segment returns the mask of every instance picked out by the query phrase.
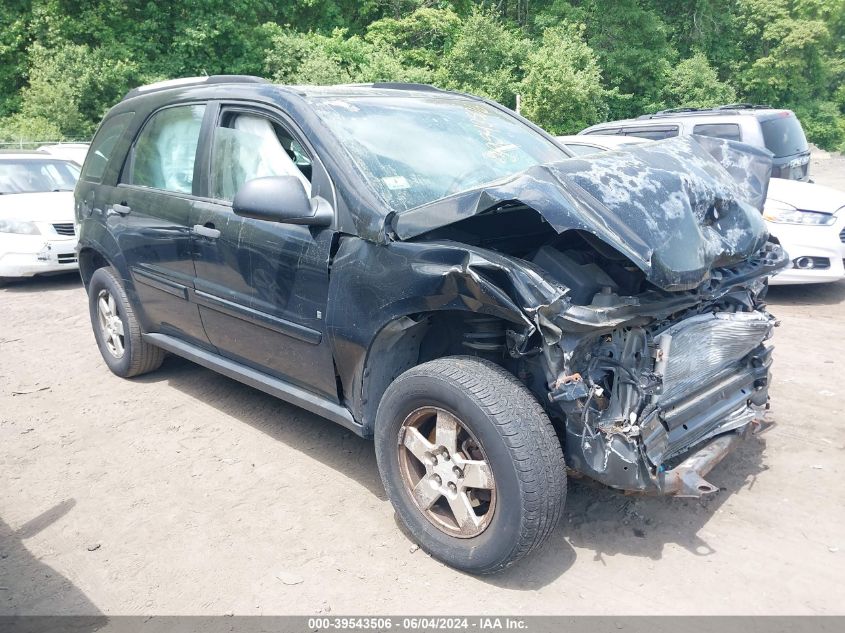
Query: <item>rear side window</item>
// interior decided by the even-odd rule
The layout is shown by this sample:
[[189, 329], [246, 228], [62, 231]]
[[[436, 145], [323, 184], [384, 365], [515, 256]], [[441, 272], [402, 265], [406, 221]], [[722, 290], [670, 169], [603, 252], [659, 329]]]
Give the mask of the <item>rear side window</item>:
[[620, 128], [606, 128], [602, 129], [598, 129], [590, 131], [584, 133], [584, 135], [617, 135], [621, 132]]
[[782, 157], [804, 152], [809, 150], [802, 127], [798, 119], [793, 114], [760, 122], [766, 148], [777, 157]]
[[647, 139], [656, 140], [660, 140], [672, 137], [678, 136], [678, 126], [661, 126], [659, 127], [645, 127], [624, 129], [623, 131], [626, 136], [634, 136]]
[[112, 117], [104, 121], [98, 131], [87, 154], [81, 178], [88, 181], [100, 182], [111, 155], [117, 142], [122, 136], [133, 117], [135, 112], [127, 112]]
[[192, 194], [195, 159], [205, 107], [204, 104], [170, 107], [155, 113], [146, 124], [135, 142], [131, 164], [129, 178], [131, 184], [179, 193]]
[[594, 146], [578, 144], [566, 144], [565, 147], [577, 156], [593, 154], [597, 153], [602, 151], [602, 148]]
[[740, 127], [736, 124], [723, 124], [703, 124], [695, 125], [693, 129], [693, 134], [714, 137], [730, 140], [741, 141]]

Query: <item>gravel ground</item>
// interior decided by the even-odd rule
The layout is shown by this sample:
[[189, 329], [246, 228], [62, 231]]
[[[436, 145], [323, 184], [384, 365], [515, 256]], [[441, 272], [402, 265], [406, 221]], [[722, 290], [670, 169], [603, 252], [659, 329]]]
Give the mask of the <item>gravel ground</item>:
[[[129, 381], [111, 375], [99, 357], [90, 328], [83, 289], [75, 276], [32, 280], [0, 291], [0, 614], [98, 614], [472, 614], [493, 612], [526, 614], [843, 614], [845, 494], [842, 360], [845, 335], [845, 284], [772, 288], [770, 308], [780, 318], [772, 393], [774, 428], [740, 446], [709, 477], [721, 490], [705, 500], [627, 497], [584, 481], [572, 481], [563, 521], [543, 550], [496, 577], [478, 578], [455, 572], [428, 557], [400, 530], [381, 487], [371, 444], [324, 420], [185, 361], [170, 357], [159, 372]], [[816, 181], [845, 188], [845, 159], [829, 156], [813, 164]]]

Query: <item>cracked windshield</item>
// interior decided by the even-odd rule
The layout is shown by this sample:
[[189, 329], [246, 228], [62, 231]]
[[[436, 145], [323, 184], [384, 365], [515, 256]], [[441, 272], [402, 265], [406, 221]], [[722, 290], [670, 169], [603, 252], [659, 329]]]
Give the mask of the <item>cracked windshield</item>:
[[377, 98], [338, 99], [321, 101], [316, 106], [323, 119], [341, 141], [371, 185], [395, 211], [402, 211], [511, 176], [535, 165], [569, 158], [564, 151], [517, 119], [487, 104], [437, 98]]

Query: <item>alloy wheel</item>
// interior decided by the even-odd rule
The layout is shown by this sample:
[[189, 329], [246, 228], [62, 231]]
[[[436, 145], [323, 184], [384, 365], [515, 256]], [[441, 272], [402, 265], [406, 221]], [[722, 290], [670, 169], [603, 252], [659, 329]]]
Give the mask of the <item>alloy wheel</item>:
[[123, 322], [118, 313], [117, 304], [113, 295], [106, 289], [101, 289], [98, 295], [97, 310], [98, 320], [103, 340], [110, 354], [114, 357], [119, 359], [123, 357], [125, 350], [124, 327]]
[[489, 526], [495, 510], [496, 490], [492, 470], [480, 444], [463, 423], [452, 413], [438, 407], [422, 407], [409, 414], [404, 421], [400, 431], [399, 462], [403, 483], [416, 506], [429, 521], [445, 533], [460, 538], [471, 538], [479, 535]]

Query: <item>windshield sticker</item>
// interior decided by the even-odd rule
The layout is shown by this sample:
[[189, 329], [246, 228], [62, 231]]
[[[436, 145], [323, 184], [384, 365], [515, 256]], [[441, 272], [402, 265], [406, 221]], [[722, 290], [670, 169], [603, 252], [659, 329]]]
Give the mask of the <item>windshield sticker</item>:
[[395, 190], [408, 189], [410, 186], [406, 178], [402, 176], [389, 176], [380, 178], [387, 188], [391, 190]]

